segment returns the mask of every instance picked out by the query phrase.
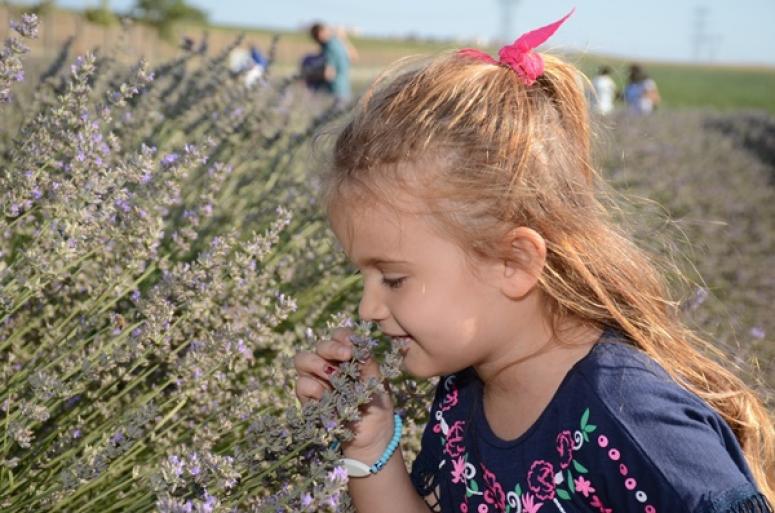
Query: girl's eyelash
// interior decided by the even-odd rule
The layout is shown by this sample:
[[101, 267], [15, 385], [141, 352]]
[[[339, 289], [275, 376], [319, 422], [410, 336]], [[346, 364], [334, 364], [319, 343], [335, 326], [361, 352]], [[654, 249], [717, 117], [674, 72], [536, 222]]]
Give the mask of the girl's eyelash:
[[394, 289], [400, 287], [404, 281], [406, 277], [403, 277], [395, 279], [388, 279], [383, 277], [382, 282], [389, 287]]
[[[399, 288], [403, 283], [406, 278], [407, 277], [403, 277], [394, 279], [390, 279], [383, 277], [382, 279], [382, 283], [392, 289]], [[359, 269], [354, 271], [354, 275], [362, 275], [361, 271]]]

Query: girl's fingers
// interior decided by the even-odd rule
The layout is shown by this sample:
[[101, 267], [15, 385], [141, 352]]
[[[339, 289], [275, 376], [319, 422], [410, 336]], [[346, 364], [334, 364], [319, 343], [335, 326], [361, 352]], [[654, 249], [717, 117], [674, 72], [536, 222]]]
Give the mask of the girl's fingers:
[[301, 352], [294, 355], [294, 365], [300, 377], [305, 374], [315, 376], [326, 383], [328, 378], [336, 369], [337, 361], [329, 361], [314, 353], [306, 352]]
[[338, 340], [326, 340], [318, 343], [316, 350], [317, 354], [324, 359], [339, 362], [349, 360], [352, 355], [352, 344], [349, 342], [344, 343]]
[[324, 383], [320, 380], [310, 375], [305, 374], [299, 376], [296, 382], [295, 392], [298, 398], [303, 404], [309, 400], [320, 400], [326, 390], [330, 390], [330, 386]]

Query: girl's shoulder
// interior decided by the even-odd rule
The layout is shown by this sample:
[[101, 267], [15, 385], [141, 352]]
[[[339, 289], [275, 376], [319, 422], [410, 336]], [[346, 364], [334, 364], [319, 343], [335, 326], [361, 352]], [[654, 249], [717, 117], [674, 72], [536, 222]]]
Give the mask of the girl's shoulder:
[[638, 466], [642, 472], [650, 472], [683, 503], [692, 506], [691, 511], [715, 511], [707, 501], [714, 500], [726, 504], [747, 498], [754, 501], [757, 496], [751, 473], [739, 444], [732, 430], [723, 418], [701, 398], [675, 381], [659, 363], [629, 343], [625, 337], [614, 334], [601, 341], [580, 364], [575, 377], [574, 393], [583, 395], [607, 429], [610, 442], [608, 457], [618, 448], [616, 456], [624, 461], [626, 452], [631, 467]]

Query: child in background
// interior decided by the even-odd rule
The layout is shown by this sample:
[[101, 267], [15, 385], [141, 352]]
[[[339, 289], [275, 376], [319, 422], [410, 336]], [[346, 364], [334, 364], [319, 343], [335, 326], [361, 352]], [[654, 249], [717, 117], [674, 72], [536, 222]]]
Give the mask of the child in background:
[[[404, 370], [417, 377], [441, 376], [417, 458], [408, 474], [399, 449], [401, 423], [388, 394], [379, 394], [365, 407], [353, 439], [343, 446], [351, 496], [358, 512], [562, 513], [581, 512], [709, 513], [770, 512], [775, 490], [775, 431], [762, 402], [740, 379], [707, 354], [721, 355], [682, 324], [664, 282], [649, 257], [614, 226], [599, 197], [600, 178], [591, 165], [587, 108], [576, 68], [554, 57], [533, 51], [568, 17], [527, 34], [500, 50], [498, 61], [473, 48], [444, 54], [418, 66], [403, 66], [391, 78], [378, 80], [361, 100], [337, 140], [323, 193], [333, 231], [364, 278], [359, 317], [379, 323], [382, 333], [404, 343]], [[296, 354], [296, 393], [302, 402], [321, 398], [338, 364], [352, 357], [351, 330], [340, 329], [313, 351]], [[362, 363], [363, 378], [380, 377], [377, 362]]]
[[608, 115], [614, 110], [614, 103], [617, 93], [616, 83], [611, 76], [612, 69], [608, 66], [604, 65], [599, 67], [598, 74], [591, 80], [592, 88], [590, 101], [593, 111], [601, 115]]

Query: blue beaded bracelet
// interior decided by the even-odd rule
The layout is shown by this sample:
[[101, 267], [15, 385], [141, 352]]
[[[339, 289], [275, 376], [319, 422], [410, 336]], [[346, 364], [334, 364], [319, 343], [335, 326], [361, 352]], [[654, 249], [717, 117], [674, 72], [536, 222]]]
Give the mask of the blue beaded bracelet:
[[385, 450], [373, 465], [369, 466], [362, 462], [349, 458], [343, 458], [341, 462], [350, 477], [362, 477], [379, 472], [387, 463], [399, 445], [403, 429], [403, 424], [400, 415], [396, 413], [394, 416], [394, 429], [392, 437]]

